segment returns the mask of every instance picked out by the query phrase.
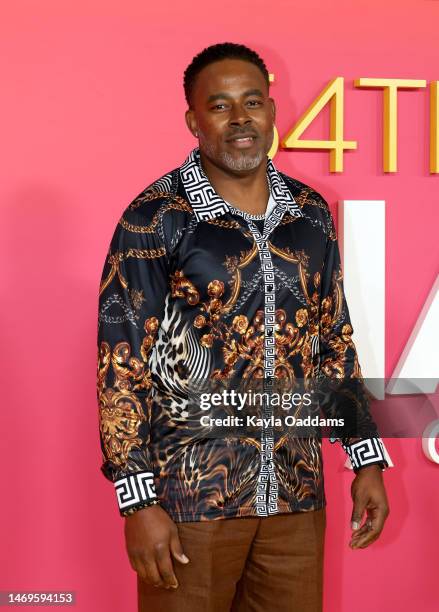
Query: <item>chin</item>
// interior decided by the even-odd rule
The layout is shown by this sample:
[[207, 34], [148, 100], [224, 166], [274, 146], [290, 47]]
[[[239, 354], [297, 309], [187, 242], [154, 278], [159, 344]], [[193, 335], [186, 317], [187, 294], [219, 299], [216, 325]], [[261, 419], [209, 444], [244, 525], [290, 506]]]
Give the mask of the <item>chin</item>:
[[227, 151], [221, 152], [220, 157], [222, 164], [232, 171], [241, 171], [252, 170], [258, 167], [262, 163], [266, 156], [266, 154], [261, 150], [251, 153], [247, 151], [238, 152], [233, 155]]

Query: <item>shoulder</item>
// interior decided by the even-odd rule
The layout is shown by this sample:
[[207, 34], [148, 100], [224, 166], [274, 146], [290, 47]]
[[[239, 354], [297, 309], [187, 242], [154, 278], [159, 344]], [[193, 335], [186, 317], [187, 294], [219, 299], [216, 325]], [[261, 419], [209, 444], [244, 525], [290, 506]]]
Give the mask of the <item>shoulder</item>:
[[328, 204], [325, 198], [311, 186], [300, 181], [282, 172], [278, 171], [294, 198], [296, 202], [301, 208], [306, 207], [318, 207], [329, 210]]
[[147, 223], [152, 221], [158, 214], [161, 216], [170, 211], [179, 211], [191, 213], [192, 209], [182, 197], [178, 194], [179, 176], [179, 168], [176, 168], [155, 179], [142, 190], [128, 205], [123, 212], [124, 217], [137, 218], [138, 221]]
[[300, 208], [306, 219], [310, 220], [322, 227], [325, 233], [329, 235], [331, 238], [335, 238], [335, 228], [333, 216], [328, 203], [324, 196], [311, 186], [282, 172], [278, 171], [295, 201]]
[[176, 233], [180, 234], [194, 215], [192, 208], [182, 196], [179, 187], [179, 168], [175, 168], [152, 181], [137, 195], [131, 201], [124, 209], [119, 221], [119, 227], [126, 232], [137, 234], [139, 239], [149, 242], [154, 241], [159, 241], [166, 246], [166, 250], [173, 246]]

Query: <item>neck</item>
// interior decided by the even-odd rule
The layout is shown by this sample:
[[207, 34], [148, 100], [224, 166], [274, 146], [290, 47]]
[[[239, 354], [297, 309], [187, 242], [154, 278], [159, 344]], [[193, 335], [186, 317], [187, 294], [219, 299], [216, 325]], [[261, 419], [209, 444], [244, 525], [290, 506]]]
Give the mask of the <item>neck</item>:
[[200, 159], [203, 170], [217, 194], [222, 198], [234, 206], [251, 214], [263, 214], [266, 210], [269, 197], [269, 189], [267, 181], [266, 158], [253, 170], [242, 172], [234, 172], [223, 168], [216, 165], [204, 155], [200, 149]]

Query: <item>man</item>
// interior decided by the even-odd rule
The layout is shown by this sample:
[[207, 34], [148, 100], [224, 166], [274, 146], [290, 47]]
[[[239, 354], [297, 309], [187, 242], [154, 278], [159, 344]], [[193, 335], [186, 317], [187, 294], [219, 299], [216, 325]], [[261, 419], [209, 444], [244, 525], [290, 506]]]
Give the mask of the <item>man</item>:
[[[205, 412], [202, 403], [191, 401], [192, 381], [223, 382], [233, 379], [273, 390], [272, 382], [280, 380], [290, 389], [309, 389], [311, 380], [343, 380], [360, 385], [353, 402], [321, 401], [326, 416], [346, 416], [351, 425], [331, 428], [331, 441], [339, 440], [348, 454], [356, 474], [352, 484], [352, 548], [364, 548], [379, 537], [389, 510], [381, 473], [388, 465], [384, 447], [369, 413], [344, 293], [336, 232], [327, 202], [312, 188], [278, 171], [267, 155], [273, 142], [275, 103], [269, 95], [269, 76], [262, 58], [245, 46], [225, 43], [209, 47], [195, 57], [185, 72], [186, 124], [199, 143], [180, 167], [166, 174], [140, 193], [123, 213], [112, 239], [100, 286], [98, 390], [103, 474], [115, 484], [120, 514], [125, 517], [126, 544], [131, 565], [137, 573], [139, 610], [200, 611], [256, 610], [317, 611], [322, 607], [322, 570], [326, 516], [320, 436], [299, 434], [287, 428], [275, 432], [271, 419], [275, 414], [271, 400], [263, 403], [256, 435], [246, 428], [218, 429], [201, 417], [226, 412]], [[360, 528], [365, 510], [368, 518]]]

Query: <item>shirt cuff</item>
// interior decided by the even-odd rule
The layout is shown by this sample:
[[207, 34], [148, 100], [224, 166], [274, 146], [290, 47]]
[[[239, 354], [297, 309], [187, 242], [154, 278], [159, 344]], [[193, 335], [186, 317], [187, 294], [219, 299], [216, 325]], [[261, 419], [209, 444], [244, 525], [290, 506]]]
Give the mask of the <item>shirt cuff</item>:
[[390, 466], [386, 458], [386, 453], [384, 445], [381, 439], [377, 437], [363, 439], [350, 444], [341, 440], [341, 445], [348, 455], [353, 469], [355, 473], [360, 469], [367, 466], [377, 464], [383, 470]]
[[120, 515], [127, 516], [140, 509], [152, 505], [157, 504], [159, 501], [156, 493], [153, 472], [147, 472], [143, 471], [127, 475], [119, 479], [114, 482]]

